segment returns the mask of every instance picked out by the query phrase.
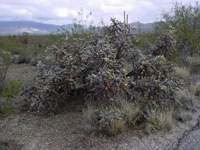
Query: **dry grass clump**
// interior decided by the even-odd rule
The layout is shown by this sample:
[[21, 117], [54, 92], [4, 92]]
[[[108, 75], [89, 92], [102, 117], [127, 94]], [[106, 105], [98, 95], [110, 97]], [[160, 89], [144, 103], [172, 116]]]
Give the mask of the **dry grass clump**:
[[110, 135], [116, 135], [122, 133], [125, 127], [125, 125], [126, 121], [122, 118], [121, 118], [111, 121], [108, 127], [109, 128], [105, 130], [107, 134], [108, 132], [109, 134]]
[[[84, 125], [90, 132], [91, 133], [98, 133], [111, 136], [119, 134], [123, 132], [123, 131], [126, 127], [130, 127], [132, 129], [137, 129], [139, 128], [142, 132], [144, 128], [144, 130], [147, 134], [158, 131], [168, 132], [172, 129], [173, 125], [173, 109], [169, 110], [149, 110], [145, 115], [140, 113], [144, 111], [142, 111], [141, 109], [141, 105], [129, 102], [126, 100], [121, 100], [121, 106], [115, 107], [117, 106], [113, 106], [108, 108], [98, 108], [90, 105], [83, 111], [83, 115]], [[145, 125], [145, 128], [142, 127]], [[140, 119], [143, 118], [142, 120]]]
[[195, 65], [200, 63], [200, 57], [196, 56], [193, 57], [189, 56], [188, 58], [187, 56], [187, 60], [189, 64], [190, 65]]
[[194, 86], [194, 88], [192, 88], [190, 92], [187, 90], [180, 90], [176, 92], [176, 98], [180, 104], [175, 110], [173, 115], [174, 119], [183, 123], [185, 123], [191, 120], [192, 120], [192, 113], [196, 111], [194, 107], [194, 101], [195, 97], [194, 96], [194, 91], [195, 87], [197, 86]]
[[[83, 112], [84, 126], [91, 132], [98, 133], [111, 136], [112, 135], [116, 135], [122, 133], [126, 127], [130, 127], [133, 129], [137, 129], [137, 125], [141, 131], [143, 131], [148, 134], [154, 132], [161, 131], [165, 133], [172, 131], [174, 119], [184, 123], [190, 121], [192, 118], [192, 112], [195, 111], [194, 106], [194, 92], [190, 92], [186, 90], [180, 90], [176, 92], [176, 99], [179, 104], [176, 108], [172, 107], [168, 109], [163, 110], [163, 109], [159, 107], [156, 109], [149, 109], [142, 107], [142, 104], [136, 103], [131, 102], [119, 95], [117, 96], [116, 101], [119, 103], [107, 107], [96, 105], [88, 105], [87, 110], [86, 108]], [[197, 91], [200, 89], [200, 83], [193, 87]]]
[[188, 111], [194, 111], [194, 106], [193, 108], [194, 104], [194, 95], [188, 91], [186, 90], [180, 90], [176, 92], [176, 98], [180, 105], [178, 106], [182, 109]]
[[199, 73], [200, 67], [200, 57], [189, 57], [187, 58], [190, 70], [190, 73], [195, 74]]
[[192, 120], [192, 114], [189, 112], [184, 111], [182, 110], [177, 111], [179, 112], [174, 113], [173, 117], [177, 120], [183, 123], [185, 123], [191, 120]]
[[195, 87], [195, 96], [200, 96], [200, 83], [198, 83]]
[[170, 132], [173, 129], [174, 119], [184, 123], [189, 121], [192, 119], [192, 115], [191, 115], [194, 110], [193, 103], [194, 99], [194, 95], [186, 90], [181, 90], [176, 93], [176, 98], [179, 104], [178, 107], [172, 107], [164, 110], [160, 107], [152, 109], [148, 109], [138, 102], [139, 103], [134, 103], [129, 101], [125, 98], [118, 96], [117, 101], [119, 102], [118, 105], [113, 105], [109, 107], [95, 107], [95, 105], [89, 105], [88, 108], [83, 111], [84, 126], [91, 132], [98, 133], [111, 136], [119, 134], [123, 132], [125, 128], [135, 129], [147, 134], [160, 131], [166, 133]]
[[83, 111], [83, 121], [84, 125], [83, 125], [89, 133], [94, 133], [106, 135], [110, 136], [119, 134], [123, 132], [126, 122], [121, 112], [118, 108], [114, 107], [106, 108], [102, 108], [100, 109], [94, 106], [89, 105], [88, 108]]
[[161, 113], [160, 113], [159, 117], [161, 129], [165, 132], [167, 132], [171, 131], [171, 130], [173, 126], [173, 110], [169, 110], [171, 111], [165, 111]]
[[141, 107], [140, 106], [123, 99], [119, 95], [118, 99], [120, 99], [120, 105], [117, 106], [115, 105], [107, 107], [99, 106], [97, 107], [94, 105], [89, 104], [87, 108], [84, 110], [83, 111], [83, 125], [85, 129], [91, 133], [98, 133], [111, 136], [114, 135], [116, 135], [122, 133], [126, 126], [126, 125], [133, 126], [134, 126], [138, 116], [141, 111]]
[[147, 117], [146, 118], [146, 124], [145, 131], [148, 133], [155, 132], [159, 130], [164, 132], [168, 132], [171, 131], [171, 130], [173, 126], [173, 110], [169, 110], [167, 111], [150, 111]]
[[177, 67], [175, 68], [177, 77], [185, 80], [186, 81], [190, 81], [191, 79], [190, 73], [188, 69], [185, 67], [180, 68], [182, 67]]
[[121, 109], [122, 113], [123, 111], [124, 117], [125, 119], [128, 124], [134, 125], [137, 120], [138, 115], [141, 111], [141, 108], [139, 104], [135, 104], [125, 101]]
[[97, 118], [96, 117], [95, 113], [97, 110], [94, 106], [90, 105], [88, 105], [86, 109], [83, 110], [83, 123], [84, 127], [87, 131], [92, 132], [96, 130], [96, 124], [95, 122]]

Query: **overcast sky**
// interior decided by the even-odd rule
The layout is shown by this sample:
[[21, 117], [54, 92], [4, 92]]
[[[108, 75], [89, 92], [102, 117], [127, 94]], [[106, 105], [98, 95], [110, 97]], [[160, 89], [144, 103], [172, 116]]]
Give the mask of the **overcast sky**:
[[[87, 15], [89, 12], [93, 12], [89, 19], [90, 21], [93, 20], [95, 24], [99, 24], [102, 19], [107, 24], [112, 16], [119, 20], [123, 20], [123, 11], [125, 10], [129, 15], [129, 23], [139, 21], [144, 23], [151, 22], [161, 19], [160, 15], [163, 10], [168, 10], [176, 0], [0, 0], [0, 20], [14, 21], [17, 20], [28, 20], [37, 21], [45, 23], [58, 24], [66, 24], [71, 23], [76, 18], [80, 20], [78, 13], [82, 8], [83, 14]], [[177, 0], [176, 1], [185, 3], [197, 1], [199, 0]]]

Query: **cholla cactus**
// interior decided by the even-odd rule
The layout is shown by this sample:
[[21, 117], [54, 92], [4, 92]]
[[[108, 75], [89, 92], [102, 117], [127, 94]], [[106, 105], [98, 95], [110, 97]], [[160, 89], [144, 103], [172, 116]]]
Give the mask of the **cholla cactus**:
[[[90, 33], [87, 39], [79, 38], [76, 39], [71, 43], [67, 40], [65, 44], [61, 49], [54, 47], [54, 54], [56, 55], [54, 64], [47, 68], [43, 67], [40, 67], [39, 72], [36, 77], [38, 86], [37, 89], [38, 99], [31, 105], [38, 111], [58, 111], [63, 105], [68, 103], [72, 99], [69, 97], [76, 95], [81, 95], [83, 100], [91, 100], [106, 104], [113, 103], [117, 103], [116, 96], [123, 93], [128, 97], [130, 101], [136, 101], [140, 100], [149, 106], [156, 105], [161, 105], [170, 102], [175, 102], [173, 94], [180, 85], [177, 79], [174, 78], [173, 73], [173, 67], [166, 59], [165, 53], [154, 53], [154, 51], [149, 55], [145, 55], [139, 50], [135, 49], [135, 44], [138, 40], [131, 30], [129, 26], [124, 27], [124, 24], [111, 18], [112, 24], [108, 27], [106, 27], [106, 35], [101, 35], [98, 33]], [[163, 45], [172, 51], [174, 50], [171, 44], [171, 37], [167, 40], [161, 40]], [[132, 70], [127, 70], [125, 66], [128, 62], [131, 66]], [[157, 51], [165, 51], [161, 47], [157, 46]], [[165, 39], [164, 35], [161, 39]]]

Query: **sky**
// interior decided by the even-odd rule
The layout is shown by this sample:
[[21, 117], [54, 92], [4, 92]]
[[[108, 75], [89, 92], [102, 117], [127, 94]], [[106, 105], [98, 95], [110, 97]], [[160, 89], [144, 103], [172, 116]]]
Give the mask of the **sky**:
[[[129, 17], [129, 23], [134, 22], [141, 21], [139, 22], [145, 23], [157, 21], [161, 19], [161, 13], [164, 11], [169, 11], [175, 2], [181, 2], [184, 4], [188, 4], [189, 2], [193, 3], [199, 0], [137, 0], [0, 0], [0, 21], [14, 21], [23, 20], [36, 21], [40, 22], [60, 25], [64, 24], [68, 24], [82, 20], [88, 20], [83, 22], [86, 24], [100, 25], [102, 20], [105, 24], [109, 24], [111, 17], [123, 21], [123, 11], [125, 10]], [[91, 11], [93, 13], [90, 15], [89, 15]], [[78, 15], [81, 13], [83, 15]]]

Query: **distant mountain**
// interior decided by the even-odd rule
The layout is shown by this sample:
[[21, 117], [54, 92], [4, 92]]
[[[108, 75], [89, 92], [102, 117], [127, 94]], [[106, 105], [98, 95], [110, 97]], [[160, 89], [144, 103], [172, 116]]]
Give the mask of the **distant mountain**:
[[[58, 31], [60, 29], [65, 29], [67, 30], [73, 27], [73, 24], [61, 25], [46, 24], [38, 22], [30, 21], [0, 21], [0, 35], [12, 35], [21, 34], [24, 32], [26, 32], [32, 34], [46, 34]], [[143, 32], [152, 32], [153, 30], [153, 24], [155, 23], [146, 23], [146, 24], [138, 22], [134, 22], [129, 24], [133, 27], [136, 27], [136, 33]]]
[[129, 24], [131, 25], [129, 26], [136, 27], [136, 32], [145, 32], [143, 33], [153, 32], [153, 27], [154, 23], [144, 23], [146, 24], [138, 22], [134, 22]]
[[62, 26], [50, 24], [46, 24], [38, 22], [28, 21], [0, 21], [0, 35], [9, 35], [22, 34], [23, 32], [27, 32], [31, 34], [46, 34], [58, 31], [58, 29], [64, 28], [65, 29], [70, 29], [73, 25], [74, 24], [62, 25]]

